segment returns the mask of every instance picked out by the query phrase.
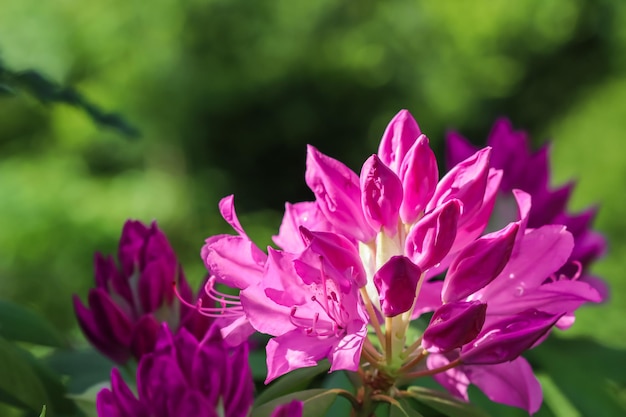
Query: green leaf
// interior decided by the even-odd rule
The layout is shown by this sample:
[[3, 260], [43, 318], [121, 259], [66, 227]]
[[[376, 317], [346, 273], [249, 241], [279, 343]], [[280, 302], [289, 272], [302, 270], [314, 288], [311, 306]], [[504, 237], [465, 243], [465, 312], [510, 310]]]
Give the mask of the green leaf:
[[[626, 355], [626, 351], [610, 348], [588, 339], [564, 339], [556, 337], [551, 337], [535, 349], [528, 352], [527, 356], [532, 363], [534, 368], [542, 370], [548, 374], [559, 394], [565, 399], [583, 416], [611, 416], [626, 415], [626, 403], [624, 396], [626, 385], [626, 376], [622, 364]], [[558, 404], [558, 398], [548, 397], [545, 399], [554, 401]]]
[[67, 389], [70, 393], [77, 394], [82, 393], [86, 388], [103, 381], [109, 379], [113, 363], [93, 349], [89, 349], [58, 351], [45, 358], [46, 364], [53, 370], [59, 374], [68, 377]]
[[97, 417], [96, 402], [97, 394], [104, 388], [111, 387], [108, 380], [94, 385], [88, 388], [83, 392], [79, 394], [72, 394], [67, 396], [76, 402], [76, 404], [84, 414], [88, 417]]
[[313, 367], [302, 368], [294, 370], [279, 378], [271, 384], [257, 398], [255, 402], [255, 406], [259, 406], [272, 400], [303, 389], [307, 387], [312, 380], [321, 373], [328, 371], [330, 366], [328, 361], [324, 361]]
[[390, 401], [389, 417], [424, 417], [423, 415], [413, 408], [408, 400], [400, 398], [391, 402]]
[[46, 415], [46, 405], [43, 405], [42, 408], [41, 412], [39, 416], [40, 417], [45, 417]]
[[26, 342], [46, 346], [61, 347], [65, 345], [63, 338], [60, 335], [47, 321], [33, 312], [19, 305], [4, 300], [0, 300], [0, 336], [6, 339], [14, 341]]
[[249, 353], [248, 359], [254, 381], [264, 381], [267, 375], [266, 362], [266, 354], [264, 350], [254, 350]]
[[12, 404], [38, 412], [47, 402], [45, 390], [29, 363], [25, 360], [16, 347], [4, 339], [0, 337], [0, 393], [2, 398], [7, 397], [12, 400]]
[[450, 417], [489, 417], [486, 412], [470, 404], [460, 400], [447, 393], [440, 391], [418, 386], [412, 386], [407, 389], [407, 395], [446, 415]]
[[252, 410], [251, 417], [269, 417], [277, 406], [288, 403], [294, 400], [298, 400], [303, 402], [304, 408], [302, 417], [320, 417], [325, 415], [337, 397], [344, 390], [332, 389], [311, 389], [309, 390], [301, 391], [277, 398], [260, 406]]

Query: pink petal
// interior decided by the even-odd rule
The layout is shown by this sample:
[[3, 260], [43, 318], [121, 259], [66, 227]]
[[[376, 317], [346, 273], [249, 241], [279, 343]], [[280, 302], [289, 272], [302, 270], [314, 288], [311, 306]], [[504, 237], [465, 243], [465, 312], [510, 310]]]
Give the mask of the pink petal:
[[487, 397], [496, 402], [524, 409], [532, 415], [538, 411], [542, 402], [542, 394], [541, 385], [534, 375], [532, 369], [526, 360], [522, 356], [512, 361], [495, 365], [469, 366], [462, 366], [470, 381], [481, 389]]

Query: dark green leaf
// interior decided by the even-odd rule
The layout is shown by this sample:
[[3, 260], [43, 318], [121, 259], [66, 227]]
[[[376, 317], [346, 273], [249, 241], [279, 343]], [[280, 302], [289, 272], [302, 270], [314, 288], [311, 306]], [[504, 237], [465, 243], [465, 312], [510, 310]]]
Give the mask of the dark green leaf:
[[342, 390], [332, 389], [311, 389], [297, 392], [277, 398], [264, 404], [259, 407], [252, 410], [251, 417], [269, 417], [277, 406], [288, 403], [294, 400], [302, 401], [304, 405], [303, 417], [321, 417], [325, 415]]
[[617, 416], [626, 415], [626, 401], [619, 395], [624, 395], [626, 384], [626, 373], [622, 364], [626, 355], [626, 351], [609, 348], [589, 339], [566, 339], [551, 337], [537, 348], [529, 352], [527, 356], [535, 368], [541, 369], [546, 372], [564, 397], [584, 416]]
[[93, 349], [81, 349], [83, 350], [63, 351], [58, 351], [44, 359], [47, 365], [59, 374], [69, 377], [67, 385], [67, 389], [70, 393], [77, 394], [82, 393], [86, 388], [105, 380], [109, 379], [113, 363]]
[[45, 320], [33, 312], [21, 306], [4, 300], [0, 300], [0, 336], [10, 340], [30, 343], [48, 346], [59, 347], [64, 346], [65, 343], [59, 333]]
[[407, 399], [400, 398], [391, 402], [390, 401], [389, 417], [424, 417], [423, 415], [413, 408]]
[[266, 354], [264, 350], [255, 350], [250, 352], [249, 357], [249, 363], [254, 380], [259, 381], [264, 381], [266, 377], [267, 373], [266, 362]]
[[45, 417], [46, 415], [46, 407], [47, 406], [43, 405], [41, 412], [39, 416], [40, 417]]
[[297, 369], [281, 377], [275, 381], [256, 398], [255, 405], [259, 406], [272, 400], [303, 389], [307, 387], [312, 380], [318, 375], [324, 372], [327, 372], [330, 366], [328, 362], [324, 361], [316, 366]]
[[407, 395], [450, 417], [489, 417], [486, 412], [470, 404], [460, 400], [447, 393], [427, 388], [416, 386], [412, 386], [407, 389]]
[[2, 393], [2, 397], [7, 397], [12, 399], [11, 403], [35, 411], [39, 412], [47, 402], [45, 390], [31, 366], [22, 356], [15, 346], [3, 338], [0, 338], [0, 390]]

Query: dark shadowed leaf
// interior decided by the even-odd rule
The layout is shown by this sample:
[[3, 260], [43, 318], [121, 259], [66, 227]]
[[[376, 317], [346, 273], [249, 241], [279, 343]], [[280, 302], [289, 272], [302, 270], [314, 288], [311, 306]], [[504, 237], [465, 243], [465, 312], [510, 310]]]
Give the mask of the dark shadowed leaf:
[[0, 398], [9, 399], [11, 404], [39, 412], [47, 402], [45, 390], [34, 371], [28, 362], [20, 353], [17, 348], [5, 339], [0, 338]]
[[323, 417], [336, 399], [343, 390], [333, 389], [311, 389], [297, 392], [277, 398], [264, 404], [259, 407], [252, 410], [251, 417], [269, 417], [277, 406], [288, 403], [294, 400], [302, 401], [304, 405], [303, 417]]
[[19, 305], [4, 300], [0, 300], [0, 336], [10, 340], [48, 346], [59, 347], [64, 346], [64, 342], [60, 334], [44, 319], [33, 312]]
[[407, 395], [450, 417], [488, 417], [487, 413], [473, 405], [460, 400], [445, 392], [435, 390], [423, 387], [415, 386], [407, 388]]
[[327, 360], [313, 367], [310, 367], [297, 369], [279, 378], [267, 387], [257, 398], [255, 402], [255, 405], [259, 406], [279, 397], [298, 391], [302, 390], [307, 387], [312, 380], [318, 375], [324, 372], [327, 372], [330, 366]]
[[610, 348], [588, 339], [566, 339], [551, 337], [537, 348], [528, 352], [527, 356], [535, 368], [540, 369], [547, 373], [562, 395], [584, 416], [619, 416], [626, 415], [626, 373], [623, 366], [626, 355], [626, 351]]

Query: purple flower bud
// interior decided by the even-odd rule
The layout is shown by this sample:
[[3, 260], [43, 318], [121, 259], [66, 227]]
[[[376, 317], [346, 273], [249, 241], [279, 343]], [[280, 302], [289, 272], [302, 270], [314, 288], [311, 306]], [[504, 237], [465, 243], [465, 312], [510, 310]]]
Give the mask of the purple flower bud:
[[369, 225], [364, 216], [361, 204], [361, 192], [357, 175], [342, 163], [321, 153], [310, 144], [307, 149], [307, 166], [305, 176], [305, 181], [314, 194], [320, 209], [324, 215], [338, 231], [363, 242], [368, 242], [375, 236], [375, 232]]
[[191, 291], [178, 264], [174, 253], [165, 236], [153, 222], [149, 228], [137, 221], [127, 221], [124, 226], [118, 250], [119, 269], [111, 257], [105, 258], [97, 253], [95, 257], [95, 276], [96, 288], [90, 290], [88, 300], [89, 308], [85, 307], [78, 297], [74, 296], [74, 306], [79, 324], [88, 340], [100, 351], [117, 363], [124, 364], [131, 356], [138, 357], [153, 350], [160, 323], [165, 320], [177, 327], [179, 317], [184, 321], [196, 312], [185, 306], [180, 306], [175, 297], [172, 283], [177, 282], [181, 296], [188, 300], [192, 297]]
[[412, 261], [425, 271], [440, 262], [449, 252], [456, 238], [457, 224], [460, 212], [460, 204], [458, 200], [453, 199], [438, 207], [418, 221], [408, 234], [406, 239], [405, 248], [407, 254]]
[[367, 220], [374, 230], [379, 231], [383, 227], [386, 234], [393, 236], [397, 233], [399, 214], [399, 209], [402, 202], [403, 194], [402, 184], [396, 174], [384, 164], [382, 162], [377, 155], [372, 155], [363, 165], [360, 178], [361, 193], [361, 202], [364, 214]]
[[532, 309], [501, 320], [490, 325], [480, 333], [474, 342], [464, 347], [461, 352], [461, 359], [464, 364], [495, 364], [510, 361], [518, 357], [524, 351], [530, 348], [559, 320], [562, 315], [555, 315]]
[[213, 416], [224, 415], [236, 417], [243, 417], [247, 416], [253, 401], [254, 384], [248, 362], [248, 351], [246, 343], [235, 349], [228, 348], [223, 342], [216, 327], [212, 327], [201, 342], [183, 328], [174, 336], [164, 324], [160, 330], [157, 345], [154, 351], [142, 357], [137, 368], [137, 390], [140, 398], [136, 399], [115, 368], [113, 371], [111, 389], [104, 389], [99, 392], [96, 405], [99, 415], [120, 417], [149, 416], [171, 417], [186, 416]]
[[405, 224], [411, 224], [416, 220], [434, 194], [437, 185], [439, 173], [435, 156], [429, 145], [428, 139], [425, 135], [421, 135], [409, 150], [404, 159], [400, 168], [399, 176], [401, 180], [403, 188], [403, 197], [402, 204], [400, 208], [400, 216]]
[[468, 302], [454, 302], [442, 305], [434, 313], [429, 324], [424, 333], [422, 345], [427, 351], [435, 353], [444, 353], [460, 347], [476, 338], [480, 331], [485, 320], [487, 305], [479, 301], [472, 301]]
[[382, 312], [387, 317], [392, 317], [403, 313], [407, 311], [412, 307], [415, 300], [417, 286], [422, 272], [419, 267], [410, 261], [407, 257], [401, 256], [393, 256], [376, 272], [373, 278], [374, 283], [379, 294]]
[[518, 223], [511, 223], [502, 230], [486, 235], [474, 241], [461, 251], [452, 262], [445, 278], [442, 291], [442, 301], [446, 303], [463, 299], [484, 287], [497, 277], [506, 265], [511, 255], [519, 225]]
[[394, 173], [399, 173], [401, 165], [407, 153], [421, 133], [417, 123], [410, 113], [406, 110], [401, 110], [391, 121], [388, 125], [382, 137], [378, 151], [378, 155], [384, 164], [388, 166]]

